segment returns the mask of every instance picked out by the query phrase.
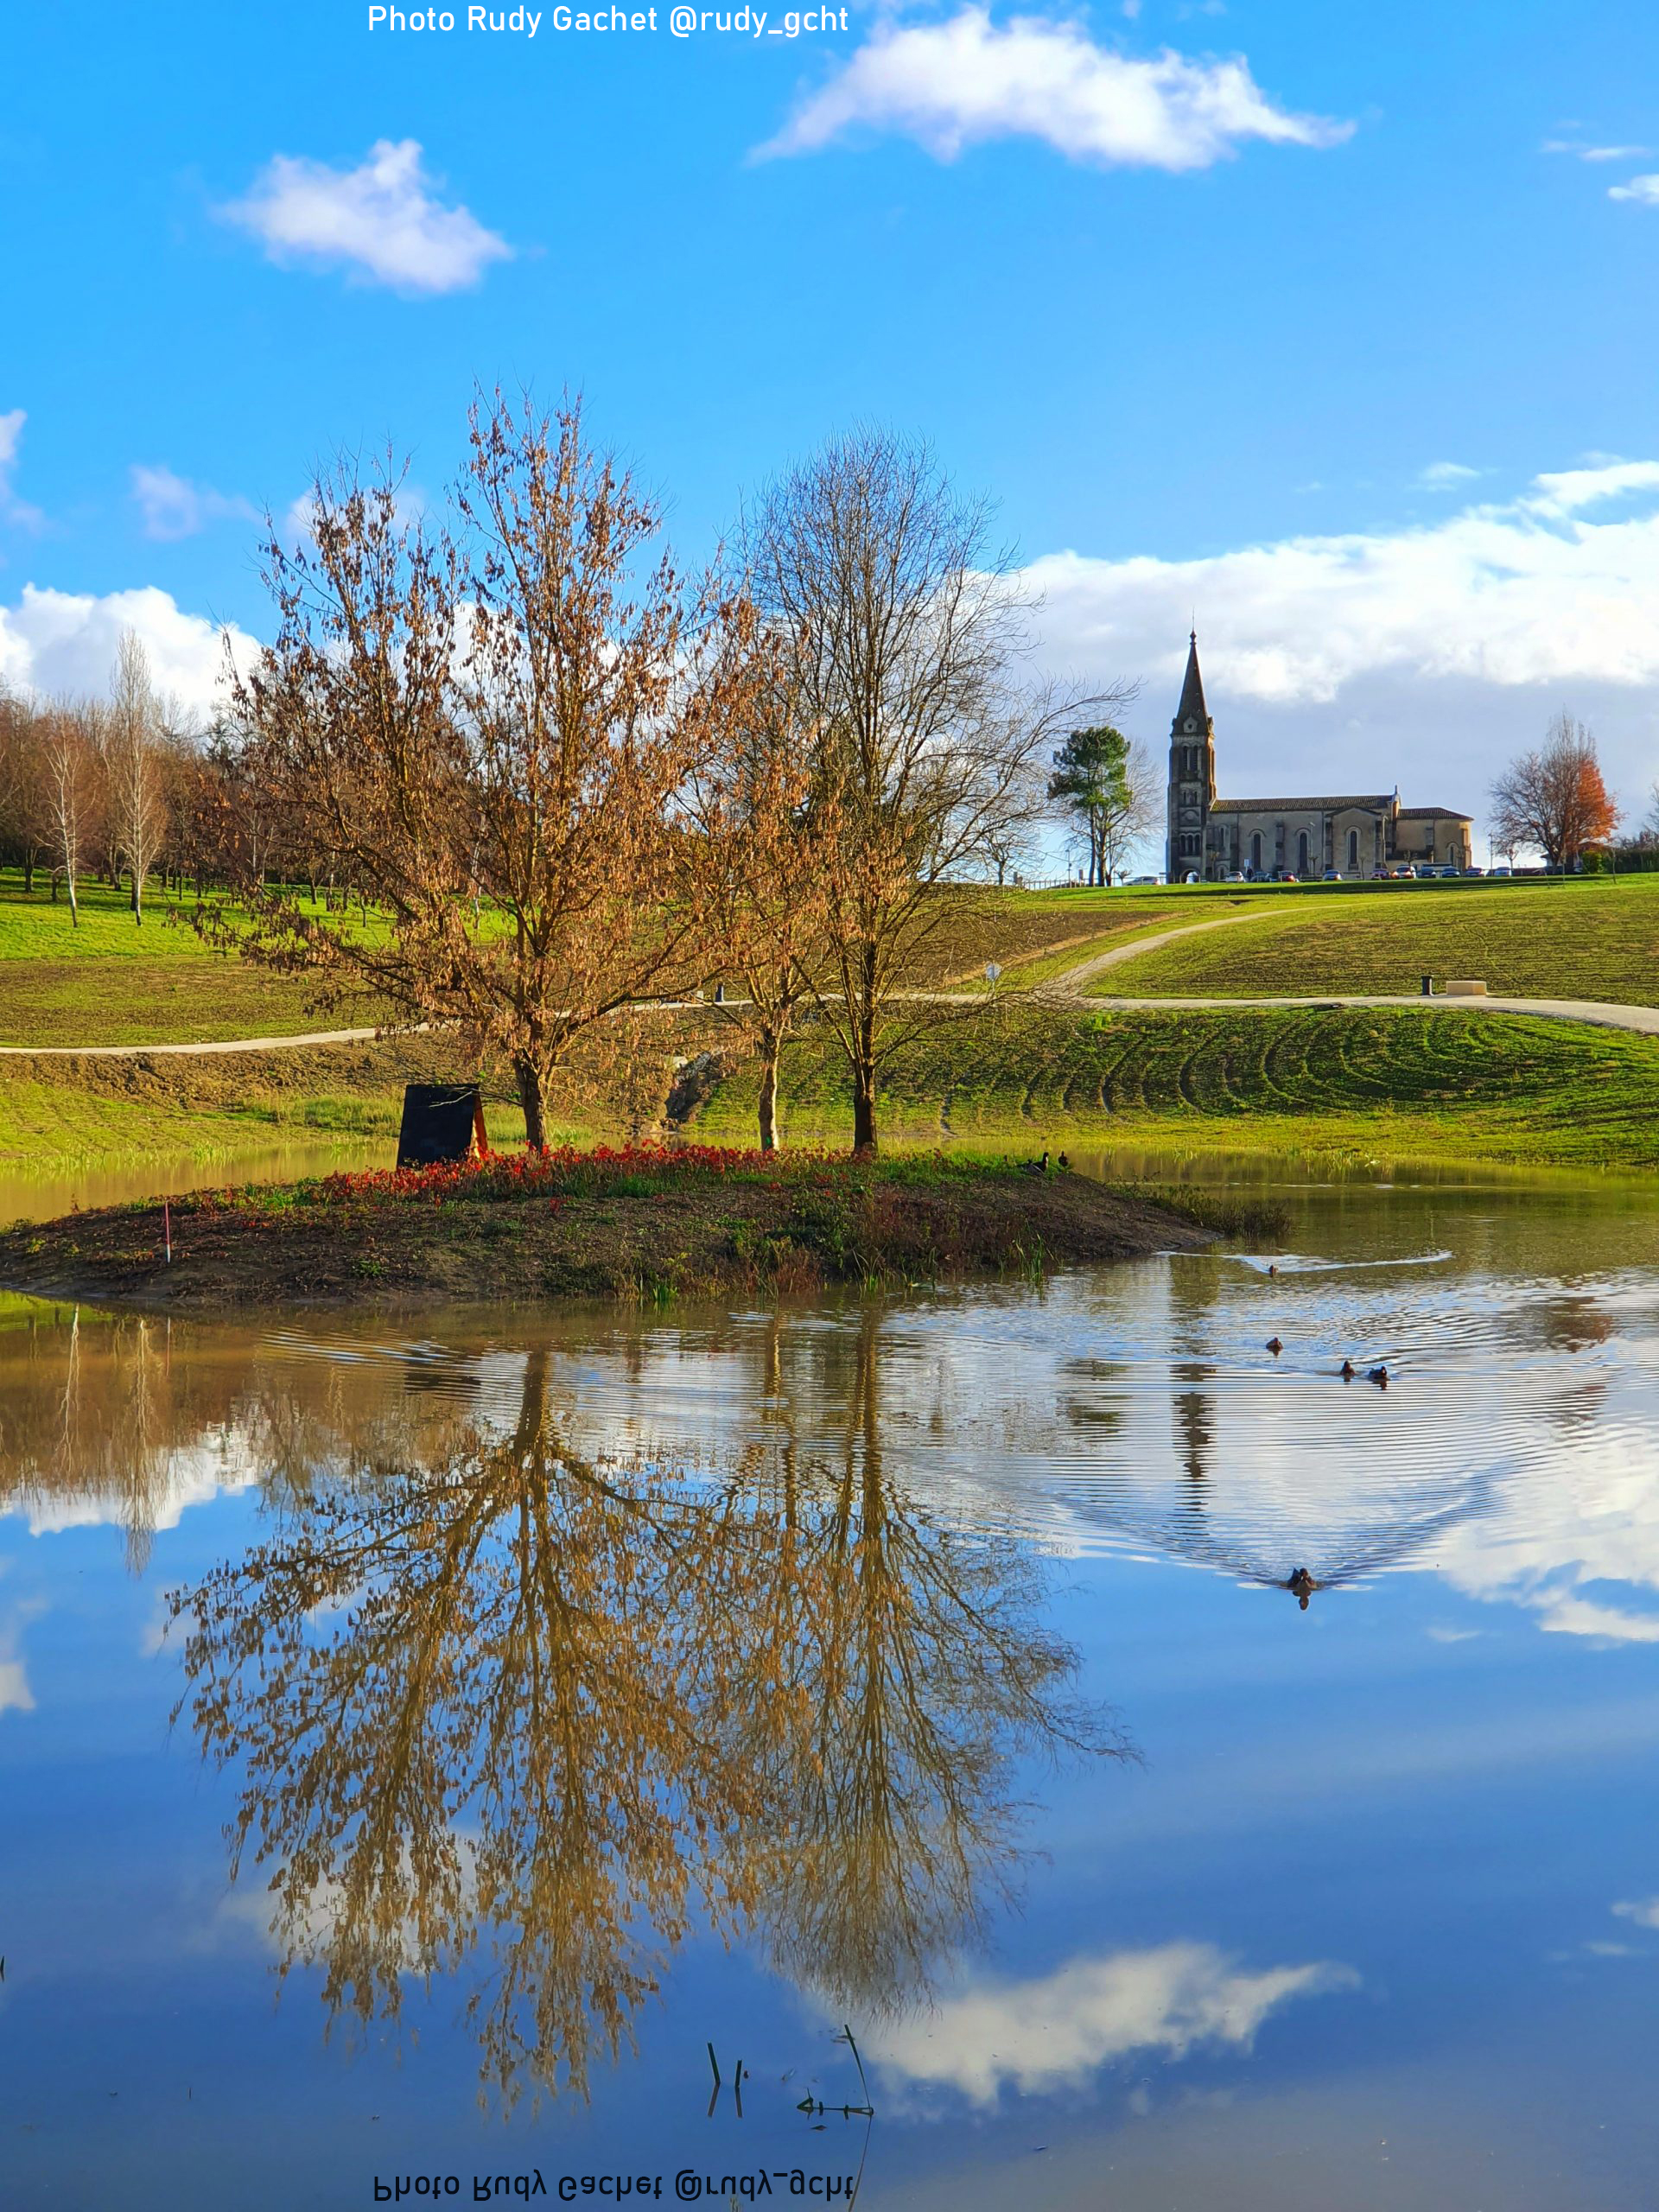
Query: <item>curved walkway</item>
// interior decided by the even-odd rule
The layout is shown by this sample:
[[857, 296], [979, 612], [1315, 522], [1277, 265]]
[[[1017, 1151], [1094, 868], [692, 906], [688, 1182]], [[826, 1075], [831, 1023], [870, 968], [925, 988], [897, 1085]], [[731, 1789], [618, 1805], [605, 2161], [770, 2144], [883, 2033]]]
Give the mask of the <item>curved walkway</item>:
[[371, 1041], [390, 1035], [421, 1033], [426, 1024], [413, 1031], [383, 1031], [373, 1027], [298, 1033], [284, 1036], [193, 1042], [171, 1042], [68, 1046], [0, 1046], [0, 1057], [29, 1058], [99, 1057], [124, 1058], [157, 1056], [207, 1056]]
[[1199, 922], [1185, 924], [1134, 939], [1095, 955], [1037, 987], [1039, 994], [1057, 994], [1068, 998], [1080, 994], [1083, 985], [1097, 975], [1160, 948], [1174, 941], [1240, 923], [1268, 918], [1262, 912], [1247, 910]]
[[1268, 1007], [1405, 1007], [1465, 1013], [1497, 1012], [1588, 1024], [1647, 1034], [1659, 1034], [1659, 1007], [1586, 1001], [1552, 1000], [1488, 995], [1425, 997], [1419, 994], [1379, 995], [1329, 994], [1314, 996], [1173, 998], [1090, 997], [1087, 1004], [1120, 1010], [1183, 1010]]
[[[1098, 976], [1180, 938], [1267, 917], [1249, 910], [1157, 931], [1094, 955], [1034, 988], [1031, 996], [1047, 1002], [1126, 1010], [1229, 1010], [1245, 1007], [1313, 1007], [1408, 1006], [1465, 1013], [1499, 1012], [1600, 1026], [1638, 1033], [1659, 1035], [1659, 1007], [1598, 1001], [1488, 995], [1425, 998], [1418, 994], [1344, 994], [1194, 997], [1123, 996], [1086, 994], [1084, 987]], [[371, 1042], [388, 1037], [426, 1033], [435, 1025], [421, 1024], [403, 1031], [370, 1027], [212, 1041], [62, 1046], [0, 1046], [0, 1058], [143, 1058], [155, 1056], [211, 1056]], [[941, 991], [912, 995], [967, 1006], [982, 1002], [982, 994]], [[658, 1001], [658, 1011], [681, 1010], [698, 1001]]]

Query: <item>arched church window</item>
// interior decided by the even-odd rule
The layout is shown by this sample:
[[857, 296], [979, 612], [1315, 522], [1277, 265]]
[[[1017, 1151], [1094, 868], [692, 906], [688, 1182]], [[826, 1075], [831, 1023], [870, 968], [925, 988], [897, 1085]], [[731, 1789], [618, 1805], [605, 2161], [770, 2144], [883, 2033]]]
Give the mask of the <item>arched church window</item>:
[[1299, 835], [1298, 848], [1298, 874], [1305, 877], [1308, 872], [1310, 845], [1308, 833], [1304, 831]]
[[1251, 867], [1254, 873], [1260, 873], [1262, 863], [1262, 840], [1261, 832], [1253, 834], [1251, 840]]
[[1350, 871], [1357, 871], [1358, 865], [1358, 831], [1355, 829], [1351, 829], [1348, 834], [1347, 845], [1347, 865]]

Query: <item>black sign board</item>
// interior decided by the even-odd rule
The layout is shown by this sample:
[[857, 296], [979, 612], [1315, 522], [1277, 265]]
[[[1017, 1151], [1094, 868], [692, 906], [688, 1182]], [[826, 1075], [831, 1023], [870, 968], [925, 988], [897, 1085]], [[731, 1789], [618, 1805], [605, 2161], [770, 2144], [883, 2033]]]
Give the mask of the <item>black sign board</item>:
[[405, 1086], [397, 1165], [400, 1168], [463, 1160], [472, 1152], [475, 1136], [481, 1151], [486, 1144], [480, 1092], [477, 1085], [410, 1084]]

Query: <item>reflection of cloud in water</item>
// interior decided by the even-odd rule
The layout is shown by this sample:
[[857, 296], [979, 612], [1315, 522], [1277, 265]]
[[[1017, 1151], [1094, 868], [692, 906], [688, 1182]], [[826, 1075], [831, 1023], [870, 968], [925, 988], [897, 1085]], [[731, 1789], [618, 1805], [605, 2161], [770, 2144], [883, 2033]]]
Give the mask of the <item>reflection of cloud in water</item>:
[[1021, 1982], [981, 1980], [944, 1999], [934, 2012], [912, 2017], [876, 2040], [874, 2054], [881, 2069], [918, 2088], [953, 2088], [979, 2106], [993, 2105], [1006, 2085], [1027, 2094], [1079, 2087], [1101, 2066], [1132, 2054], [1159, 2052], [1175, 2061], [1200, 2044], [1248, 2050], [1267, 2018], [1292, 1999], [1357, 1986], [1358, 1977], [1346, 1967], [1324, 1962], [1251, 1971], [1239, 1967], [1211, 1945], [1187, 1942], [1072, 1960], [1050, 1975]]
[[[220, 1437], [211, 1446], [181, 1447], [170, 1452], [160, 1476], [148, 1489], [144, 1499], [146, 1525], [152, 1534], [176, 1528], [185, 1510], [256, 1486], [262, 1472], [245, 1438], [232, 1434]], [[75, 1529], [122, 1525], [124, 1516], [119, 1502], [106, 1491], [92, 1490], [35, 1495], [27, 1505], [29, 1532], [32, 1537], [62, 1533]]]
[[[1541, 1627], [1554, 1632], [1626, 1643], [1659, 1643], [1659, 1473], [1649, 1420], [1617, 1406], [1591, 1434], [1541, 1439], [1525, 1468], [1506, 1470], [1491, 1514], [1480, 1525], [1454, 1531], [1438, 1552], [1436, 1567], [1458, 1590], [1479, 1601], [1518, 1604], [1535, 1614]], [[1650, 1403], [1655, 1379], [1646, 1367], [1652, 1347], [1643, 1345], [1643, 1371], [1630, 1378]]]
[[16, 1602], [0, 1619], [0, 1715], [9, 1711], [34, 1712], [36, 1703], [28, 1681], [25, 1663], [19, 1649], [24, 1627], [47, 1610], [43, 1600]]

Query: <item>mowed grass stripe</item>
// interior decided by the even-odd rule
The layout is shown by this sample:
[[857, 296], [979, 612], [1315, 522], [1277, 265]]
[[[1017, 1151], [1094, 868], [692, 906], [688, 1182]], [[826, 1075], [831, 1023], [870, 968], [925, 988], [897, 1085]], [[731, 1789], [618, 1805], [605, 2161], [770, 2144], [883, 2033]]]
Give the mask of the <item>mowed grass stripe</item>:
[[[1396, 1008], [1251, 1008], [1069, 1015], [1058, 1010], [1025, 1010], [937, 1032], [893, 1071], [882, 1102], [890, 1133], [919, 1141], [944, 1130], [958, 1141], [1094, 1138], [1266, 1147], [1389, 1147], [1417, 1156], [1583, 1166], [1647, 1167], [1659, 1163], [1659, 1039], [1584, 1026], [1514, 1016]], [[818, 1044], [804, 1043], [786, 1060], [782, 1096], [785, 1130], [797, 1141], [842, 1139], [851, 1122], [843, 1071]], [[754, 1083], [743, 1071], [721, 1085], [698, 1117], [698, 1131], [709, 1138], [747, 1137], [753, 1109]]]

